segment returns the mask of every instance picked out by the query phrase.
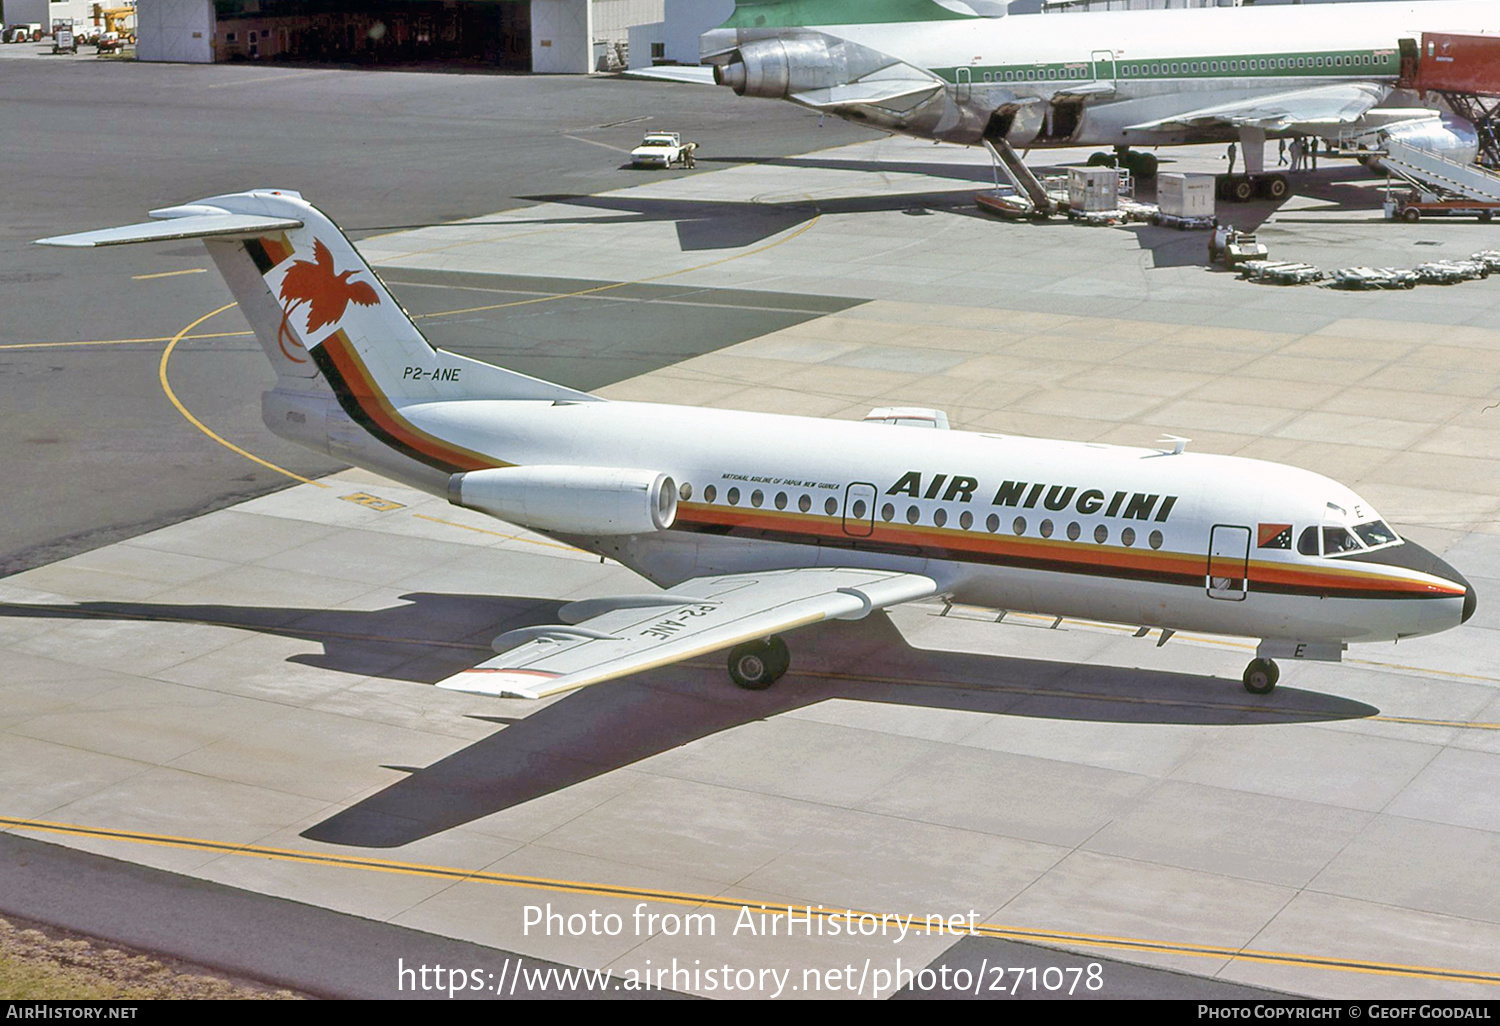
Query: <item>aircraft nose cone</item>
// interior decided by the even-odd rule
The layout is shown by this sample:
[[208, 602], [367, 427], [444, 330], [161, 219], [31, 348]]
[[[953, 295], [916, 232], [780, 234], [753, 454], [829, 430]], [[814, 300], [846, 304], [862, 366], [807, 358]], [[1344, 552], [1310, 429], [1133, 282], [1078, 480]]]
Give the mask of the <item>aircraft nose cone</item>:
[[1442, 578], [1465, 589], [1460, 622], [1466, 622], [1473, 616], [1477, 606], [1477, 596], [1471, 583], [1458, 571], [1448, 563], [1420, 545], [1410, 541], [1405, 541], [1400, 545], [1364, 554], [1360, 558], [1366, 561], [1407, 568]]

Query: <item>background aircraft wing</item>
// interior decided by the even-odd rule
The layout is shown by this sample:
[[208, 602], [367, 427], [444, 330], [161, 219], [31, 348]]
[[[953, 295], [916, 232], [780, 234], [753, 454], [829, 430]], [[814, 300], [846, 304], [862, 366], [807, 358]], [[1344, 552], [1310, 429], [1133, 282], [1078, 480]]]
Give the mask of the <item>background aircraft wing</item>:
[[1358, 120], [1386, 96], [1386, 87], [1375, 83], [1346, 82], [1293, 90], [1196, 109], [1156, 120], [1128, 126], [1126, 130], [1153, 130], [1167, 128], [1186, 128], [1217, 124], [1239, 127], [1290, 130], [1305, 127], [1311, 132], [1314, 126], [1346, 123]]
[[633, 69], [622, 72], [622, 77], [712, 85], [715, 84], [714, 67], [705, 65], [662, 65], [645, 68]]
[[867, 78], [857, 82], [810, 90], [791, 94], [789, 98], [795, 102], [815, 108], [826, 109], [854, 105], [895, 106], [905, 110], [915, 106], [943, 87], [943, 83], [928, 77], [909, 77], [905, 78]]
[[496, 649], [514, 646], [485, 662], [439, 682], [442, 688], [499, 697], [541, 698], [722, 649], [778, 632], [828, 619], [860, 619], [875, 609], [936, 595], [940, 589], [933, 579], [917, 574], [844, 568], [805, 568], [698, 578], [656, 595], [586, 600], [563, 607], [562, 616], [573, 624], [522, 628], [496, 638]]

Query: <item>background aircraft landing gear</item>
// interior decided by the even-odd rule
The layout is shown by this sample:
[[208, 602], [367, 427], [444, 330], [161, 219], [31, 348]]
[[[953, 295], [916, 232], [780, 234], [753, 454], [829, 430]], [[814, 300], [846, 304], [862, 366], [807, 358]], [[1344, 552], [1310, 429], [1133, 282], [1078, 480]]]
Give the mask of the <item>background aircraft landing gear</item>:
[[1273, 692], [1279, 678], [1279, 667], [1272, 659], [1257, 658], [1250, 661], [1243, 675], [1243, 687], [1252, 694], [1263, 695]]
[[1087, 160], [1087, 166], [1119, 167], [1128, 170], [1137, 179], [1153, 178], [1157, 173], [1159, 162], [1155, 155], [1132, 150], [1128, 147], [1117, 147], [1113, 153], [1102, 151], [1095, 152]]
[[728, 659], [729, 674], [736, 685], [749, 690], [763, 690], [768, 688], [786, 672], [790, 663], [789, 651], [783, 639], [777, 635], [766, 639], [749, 642], [737, 646], [730, 651]]
[[1232, 174], [1217, 176], [1219, 197], [1234, 202], [1248, 202], [1257, 196], [1277, 202], [1287, 197], [1290, 191], [1290, 180], [1283, 174]]

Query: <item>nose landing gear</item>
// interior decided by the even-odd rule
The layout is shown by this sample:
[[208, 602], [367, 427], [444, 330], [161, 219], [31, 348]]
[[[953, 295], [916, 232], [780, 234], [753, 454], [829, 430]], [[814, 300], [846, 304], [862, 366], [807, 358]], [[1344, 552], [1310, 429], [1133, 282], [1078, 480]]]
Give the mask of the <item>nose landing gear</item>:
[[780, 636], [772, 636], [765, 639], [748, 642], [731, 649], [728, 659], [728, 674], [737, 686], [750, 690], [764, 690], [776, 682], [789, 668], [790, 658], [787, 646]]
[[1264, 658], [1257, 658], [1250, 661], [1243, 675], [1243, 686], [1249, 693], [1257, 695], [1266, 695], [1273, 691], [1279, 678], [1279, 668], [1273, 660]]

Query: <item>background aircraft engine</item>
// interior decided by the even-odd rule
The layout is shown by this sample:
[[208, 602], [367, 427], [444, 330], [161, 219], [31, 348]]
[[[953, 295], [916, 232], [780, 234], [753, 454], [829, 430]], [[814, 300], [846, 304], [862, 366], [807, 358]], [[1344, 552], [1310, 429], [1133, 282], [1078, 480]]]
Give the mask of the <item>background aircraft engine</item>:
[[822, 38], [786, 39], [766, 39], [747, 43], [733, 53], [728, 63], [715, 68], [716, 83], [731, 87], [738, 95], [768, 98], [782, 98], [790, 93], [839, 84], [835, 73], [833, 57]]
[[562, 466], [521, 466], [456, 473], [449, 478], [449, 502], [537, 530], [594, 537], [650, 533], [671, 528], [677, 510], [678, 492], [675, 482], [666, 473], [633, 469]]
[[[1459, 163], [1471, 163], [1477, 158], [1479, 143], [1478, 134], [1474, 125], [1466, 119], [1452, 114], [1444, 113], [1437, 117], [1395, 124], [1383, 130], [1381, 134], [1408, 145], [1438, 154]], [[1378, 158], [1372, 157], [1363, 162], [1368, 168], [1377, 173], [1385, 173]]]

